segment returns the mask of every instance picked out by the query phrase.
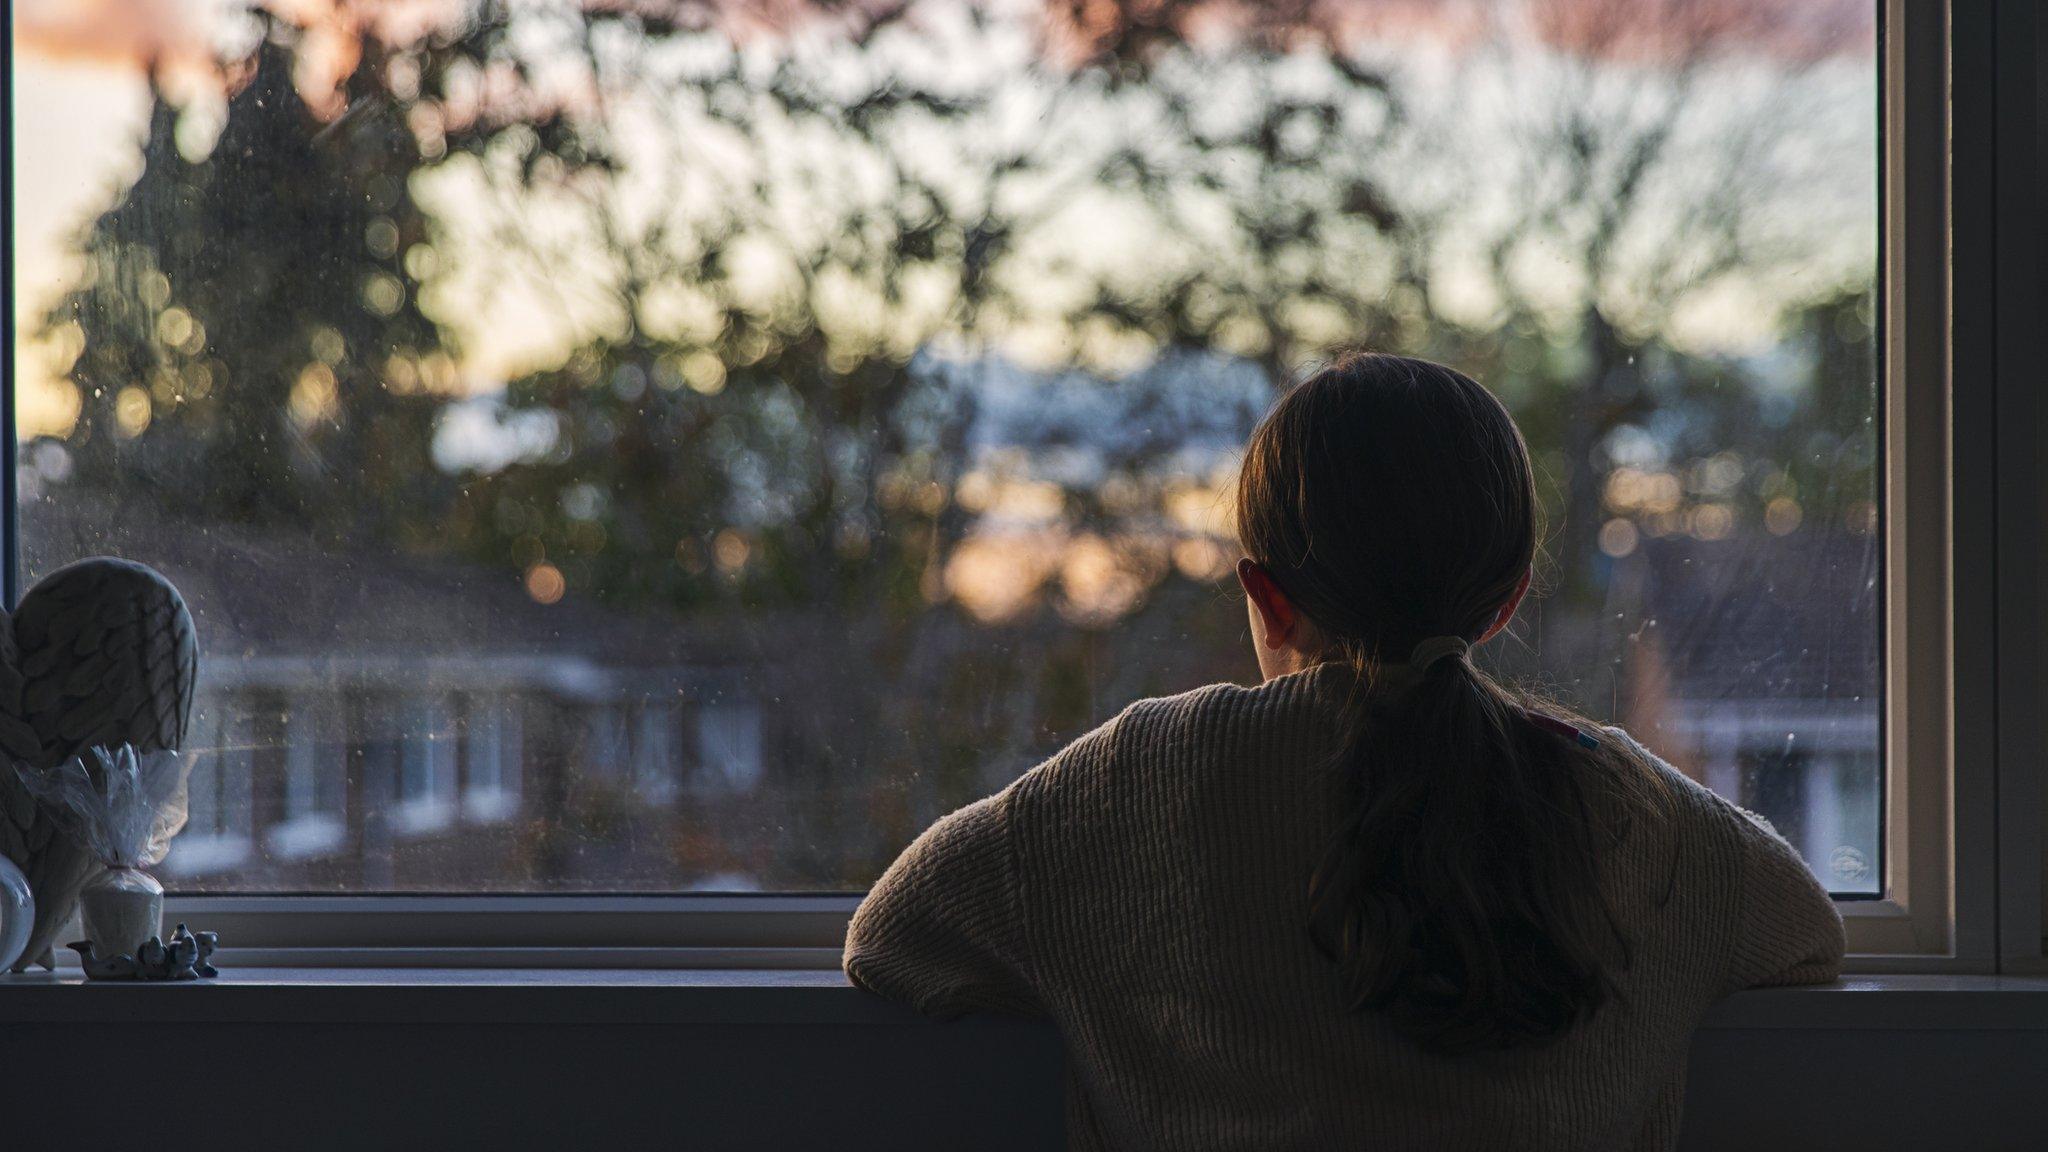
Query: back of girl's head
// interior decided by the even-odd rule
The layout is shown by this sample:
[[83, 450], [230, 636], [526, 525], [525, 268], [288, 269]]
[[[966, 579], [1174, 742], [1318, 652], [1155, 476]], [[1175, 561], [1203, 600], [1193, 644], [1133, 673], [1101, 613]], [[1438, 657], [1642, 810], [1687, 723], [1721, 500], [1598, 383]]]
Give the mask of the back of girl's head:
[[1445, 1052], [1535, 1044], [1553, 1039], [1608, 1000], [1627, 953], [1596, 864], [1625, 826], [1630, 787], [1621, 758], [1581, 747], [1457, 652], [1406, 674], [1388, 674], [1426, 639], [1480, 640], [1523, 588], [1537, 549], [1536, 505], [1527, 448], [1506, 409], [1476, 381], [1437, 363], [1385, 355], [1351, 353], [1290, 390], [1254, 433], [1241, 471], [1237, 513], [1242, 546], [1325, 638], [1325, 656], [1357, 670], [1335, 759], [1344, 821], [1312, 883], [1310, 932], [1337, 965], [1353, 1007], [1378, 1009], [1422, 1045]]
[[1352, 354], [1315, 373], [1285, 396], [1253, 435], [1238, 493], [1238, 529], [1249, 556], [1267, 566], [1293, 601], [1325, 631], [1384, 650], [1397, 662], [1420, 640], [1447, 634], [1476, 639], [1529, 573], [1537, 542], [1531, 467], [1520, 434], [1503, 406], [1474, 380], [1437, 363], [1388, 355]]

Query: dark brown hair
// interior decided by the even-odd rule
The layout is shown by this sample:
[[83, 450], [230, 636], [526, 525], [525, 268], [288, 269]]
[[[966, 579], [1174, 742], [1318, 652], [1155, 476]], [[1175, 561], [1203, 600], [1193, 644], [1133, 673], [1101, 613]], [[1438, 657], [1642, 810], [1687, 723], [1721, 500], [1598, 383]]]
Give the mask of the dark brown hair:
[[1395, 356], [1351, 352], [1285, 394], [1252, 435], [1236, 496], [1240, 542], [1328, 641], [1325, 659], [1346, 661], [1358, 674], [1345, 706], [1335, 767], [1346, 816], [1312, 884], [1309, 930], [1341, 970], [1353, 1007], [1383, 1010], [1401, 1030], [1433, 1051], [1456, 1052], [1537, 1044], [1555, 1038], [1609, 999], [1629, 948], [1600, 882], [1598, 862], [1624, 832], [1634, 803], [1651, 795], [1647, 773], [1593, 734], [1578, 742], [1558, 712], [1496, 682], [1460, 654], [1437, 660], [1419, 674], [1388, 674], [1423, 640], [1452, 635], [1476, 643], [1516, 593], [1537, 556], [1537, 509], [1527, 448], [1506, 409], [1477, 382], [1441, 364]]

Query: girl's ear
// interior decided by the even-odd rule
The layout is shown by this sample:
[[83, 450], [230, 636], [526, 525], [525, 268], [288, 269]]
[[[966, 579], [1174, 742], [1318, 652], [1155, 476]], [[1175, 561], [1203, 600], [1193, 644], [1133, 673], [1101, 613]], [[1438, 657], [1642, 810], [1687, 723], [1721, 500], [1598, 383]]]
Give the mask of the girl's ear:
[[1299, 615], [1285, 594], [1262, 566], [1247, 557], [1237, 563], [1236, 573], [1249, 601], [1259, 616], [1263, 634], [1260, 639], [1267, 648], [1278, 650], [1284, 647], [1293, 639], [1298, 627]]
[[1482, 643], [1498, 634], [1506, 628], [1526, 595], [1532, 581], [1533, 569], [1528, 569], [1523, 573], [1513, 592], [1497, 614], [1495, 619], [1478, 641]]

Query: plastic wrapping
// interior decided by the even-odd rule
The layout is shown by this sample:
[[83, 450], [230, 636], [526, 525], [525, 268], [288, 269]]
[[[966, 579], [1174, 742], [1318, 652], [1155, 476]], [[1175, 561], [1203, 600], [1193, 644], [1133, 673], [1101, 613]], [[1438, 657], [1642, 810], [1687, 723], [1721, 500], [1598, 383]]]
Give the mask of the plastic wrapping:
[[130, 745], [111, 750], [96, 747], [51, 770], [37, 770], [17, 765], [16, 772], [28, 792], [58, 815], [62, 827], [107, 868], [87, 882], [80, 894], [84, 930], [102, 955], [133, 955], [147, 939], [160, 933], [162, 886], [142, 870], [161, 861], [187, 817], [187, 762], [177, 751], [165, 750], [138, 755]]
[[130, 745], [122, 745], [112, 751], [95, 747], [51, 770], [16, 767], [25, 789], [55, 812], [77, 841], [110, 869], [143, 869], [160, 862], [187, 818], [186, 779], [189, 767], [179, 751], [163, 750], [138, 755]]

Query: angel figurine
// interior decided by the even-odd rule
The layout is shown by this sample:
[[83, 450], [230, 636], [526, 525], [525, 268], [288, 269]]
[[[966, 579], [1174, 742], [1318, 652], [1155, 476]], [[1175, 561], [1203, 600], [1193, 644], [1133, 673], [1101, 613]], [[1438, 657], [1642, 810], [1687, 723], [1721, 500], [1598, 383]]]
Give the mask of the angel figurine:
[[[0, 613], [0, 756], [31, 769], [52, 769], [93, 748], [131, 745], [139, 754], [182, 747], [189, 728], [197, 679], [198, 651], [194, 622], [180, 594], [163, 576], [141, 564], [97, 557], [52, 572], [28, 591], [12, 614]], [[80, 889], [101, 867], [84, 846], [59, 830], [58, 815], [31, 795], [11, 771], [0, 771], [0, 853], [18, 865], [34, 894], [35, 913], [28, 941], [13, 966], [19, 972], [34, 962], [53, 967], [52, 942], [74, 909]]]

